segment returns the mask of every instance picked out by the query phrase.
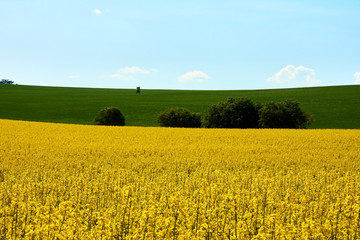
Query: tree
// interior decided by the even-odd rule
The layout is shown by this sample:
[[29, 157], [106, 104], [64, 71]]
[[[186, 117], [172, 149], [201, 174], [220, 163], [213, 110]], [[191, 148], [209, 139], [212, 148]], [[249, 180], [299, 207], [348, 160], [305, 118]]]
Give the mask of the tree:
[[258, 114], [258, 110], [261, 106], [258, 104], [254, 104], [252, 100], [244, 98], [239, 98], [235, 99], [230, 97], [226, 102], [221, 102], [217, 104], [210, 106], [207, 114], [204, 121], [204, 126], [210, 128], [257, 128], [259, 119]]
[[259, 112], [259, 126], [266, 128], [295, 128], [297, 129], [302, 128], [306, 128], [311, 125], [313, 121], [313, 117], [307, 113], [304, 112], [300, 107], [299, 103], [295, 101], [291, 100], [284, 100], [286, 101], [276, 103], [274, 102], [269, 102], [263, 105]]
[[0, 84], [13, 84], [14, 82], [10, 80], [6, 79], [1, 79]]
[[170, 108], [170, 109], [163, 111], [165, 112], [160, 113], [157, 119], [158, 123], [163, 127], [176, 127], [193, 128], [197, 128], [201, 127], [201, 115], [198, 113], [193, 113], [188, 110], [184, 108]]
[[125, 125], [125, 119], [121, 112], [118, 108], [114, 107], [108, 107], [106, 108], [101, 110], [94, 120], [95, 124], [100, 125], [123, 126]]

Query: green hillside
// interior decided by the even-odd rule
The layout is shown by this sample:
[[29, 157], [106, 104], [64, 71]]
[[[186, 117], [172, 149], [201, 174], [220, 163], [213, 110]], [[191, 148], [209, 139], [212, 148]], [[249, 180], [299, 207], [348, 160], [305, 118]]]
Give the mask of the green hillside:
[[157, 126], [156, 117], [162, 111], [171, 107], [184, 107], [197, 112], [206, 112], [208, 106], [225, 100], [230, 97], [246, 97], [263, 103], [267, 101], [281, 101], [285, 99], [292, 99], [298, 101], [304, 110], [314, 115], [316, 120], [311, 128], [360, 128], [360, 85], [304, 88], [265, 90], [204, 91], [174, 90], [141, 90], [141, 95], [137, 95], [134, 89], [103, 89], [81, 88], [48, 87], [13, 85], [6, 85], [0, 84], [0, 96], [1, 100], [0, 111], [0, 119], [11, 119], [50, 122], [85, 124], [93, 124], [93, 120], [99, 110], [105, 107], [112, 106], [120, 108], [126, 118], [126, 126]]

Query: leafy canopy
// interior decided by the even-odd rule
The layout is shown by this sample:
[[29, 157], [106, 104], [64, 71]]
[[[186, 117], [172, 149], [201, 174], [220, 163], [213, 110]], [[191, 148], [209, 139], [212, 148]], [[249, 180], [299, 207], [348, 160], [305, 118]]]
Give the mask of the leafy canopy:
[[94, 120], [95, 124], [100, 125], [123, 126], [125, 125], [125, 117], [124, 117], [119, 109], [115, 107], [108, 107], [106, 108], [101, 110]]

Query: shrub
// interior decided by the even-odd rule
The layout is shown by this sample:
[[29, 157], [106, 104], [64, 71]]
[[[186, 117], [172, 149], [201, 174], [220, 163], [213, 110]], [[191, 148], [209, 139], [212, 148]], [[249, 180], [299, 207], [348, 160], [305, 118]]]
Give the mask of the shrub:
[[163, 127], [176, 127], [193, 128], [197, 128], [201, 127], [201, 115], [198, 113], [192, 113], [188, 110], [183, 108], [171, 108], [161, 113], [160, 113], [157, 119], [158, 123]]
[[259, 126], [266, 128], [307, 128], [313, 122], [313, 118], [309, 114], [304, 112], [300, 107], [298, 102], [291, 100], [287, 100], [277, 103], [273, 102], [269, 102], [263, 105], [263, 106], [259, 111]]
[[6, 79], [1, 79], [0, 84], [10, 84], [10, 85], [14, 83], [13, 81]]
[[209, 107], [207, 116], [205, 118], [204, 122], [204, 126], [210, 128], [254, 128], [258, 127], [258, 119], [259, 121], [258, 113], [258, 109], [262, 105], [252, 103], [252, 100], [244, 98], [239, 98], [235, 99], [230, 97], [226, 102], [221, 102], [217, 104], [213, 105]]
[[125, 119], [121, 112], [118, 108], [114, 107], [108, 107], [106, 108], [101, 110], [94, 120], [95, 124], [100, 125], [123, 126], [125, 125]]

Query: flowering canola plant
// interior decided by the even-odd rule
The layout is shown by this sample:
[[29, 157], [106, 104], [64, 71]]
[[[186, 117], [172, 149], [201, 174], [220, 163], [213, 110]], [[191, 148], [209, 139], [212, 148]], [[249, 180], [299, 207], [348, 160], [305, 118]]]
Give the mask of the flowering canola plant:
[[0, 239], [309, 239], [360, 239], [360, 130], [351, 130], [205, 129], [193, 129], [89, 126], [0, 120]]

